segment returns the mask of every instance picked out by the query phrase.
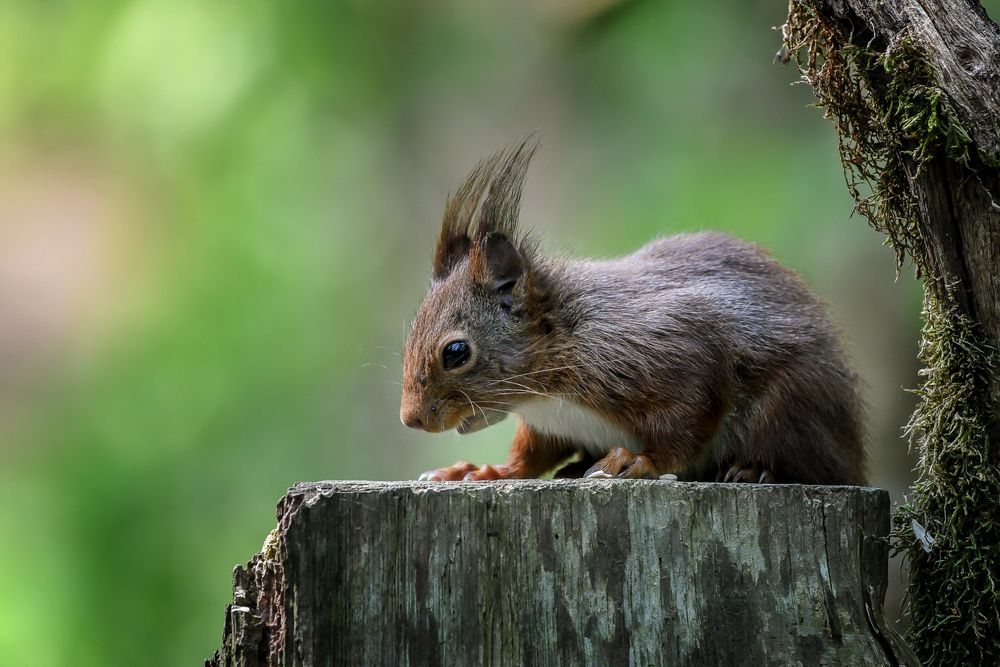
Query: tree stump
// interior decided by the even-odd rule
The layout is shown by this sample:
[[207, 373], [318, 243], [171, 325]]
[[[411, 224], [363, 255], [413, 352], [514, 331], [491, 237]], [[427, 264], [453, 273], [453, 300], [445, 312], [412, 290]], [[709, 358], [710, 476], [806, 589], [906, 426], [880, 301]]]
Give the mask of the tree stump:
[[208, 665], [516, 665], [895, 664], [909, 661], [906, 649], [884, 624], [881, 611], [887, 576], [888, 494], [872, 488], [688, 483], [621, 480], [526, 481], [437, 483], [329, 482], [296, 485], [278, 504], [278, 526], [247, 566], [234, 570], [234, 602], [227, 607], [223, 644]]

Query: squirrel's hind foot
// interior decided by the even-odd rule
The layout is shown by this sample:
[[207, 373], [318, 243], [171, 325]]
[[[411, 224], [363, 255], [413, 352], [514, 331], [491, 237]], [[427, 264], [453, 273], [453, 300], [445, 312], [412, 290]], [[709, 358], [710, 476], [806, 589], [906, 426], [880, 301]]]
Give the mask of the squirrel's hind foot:
[[611, 477], [633, 479], [659, 479], [659, 473], [648, 457], [642, 454], [636, 455], [624, 447], [616, 447], [585, 472], [583, 477], [592, 478], [607, 478]]
[[585, 477], [597, 460], [591, 458], [587, 458], [582, 460], [570, 462], [556, 470], [553, 476], [554, 479], [577, 479]]
[[761, 466], [734, 464], [723, 474], [721, 470], [716, 481], [722, 482], [772, 484], [777, 482], [776, 478], [773, 472]]

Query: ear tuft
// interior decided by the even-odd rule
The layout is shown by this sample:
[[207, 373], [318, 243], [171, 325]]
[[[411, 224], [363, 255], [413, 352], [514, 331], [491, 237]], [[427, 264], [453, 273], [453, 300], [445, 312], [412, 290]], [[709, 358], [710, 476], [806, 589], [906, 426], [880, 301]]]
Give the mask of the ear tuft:
[[520, 142], [500, 151], [489, 160], [491, 176], [488, 189], [481, 204], [476, 225], [476, 237], [483, 238], [491, 232], [502, 232], [513, 238], [517, 236], [520, 201], [527, 169], [538, 147], [538, 143], [534, 135], [530, 135]]
[[442, 279], [448, 276], [465, 257], [470, 255], [474, 268], [482, 269], [482, 257], [476, 257], [478, 250], [484, 250], [492, 243], [488, 237], [499, 233], [518, 259], [518, 264], [523, 272], [521, 256], [511, 239], [516, 237], [521, 193], [527, 168], [538, 146], [535, 136], [530, 135], [518, 143], [504, 149], [477, 164], [454, 196], [448, 200], [435, 254], [433, 275], [435, 279]]

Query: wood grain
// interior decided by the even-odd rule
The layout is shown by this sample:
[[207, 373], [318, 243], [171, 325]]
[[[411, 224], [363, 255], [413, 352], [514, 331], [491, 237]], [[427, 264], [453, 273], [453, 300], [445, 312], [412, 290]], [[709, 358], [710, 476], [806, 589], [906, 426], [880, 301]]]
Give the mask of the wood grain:
[[710, 484], [617, 480], [534, 480], [478, 483], [418, 483], [331, 482], [297, 485], [279, 503], [279, 526], [264, 550], [234, 576], [234, 603], [228, 607], [223, 646], [208, 665], [512, 665], [895, 664], [901, 657], [881, 618], [887, 563], [888, 495], [872, 488]]

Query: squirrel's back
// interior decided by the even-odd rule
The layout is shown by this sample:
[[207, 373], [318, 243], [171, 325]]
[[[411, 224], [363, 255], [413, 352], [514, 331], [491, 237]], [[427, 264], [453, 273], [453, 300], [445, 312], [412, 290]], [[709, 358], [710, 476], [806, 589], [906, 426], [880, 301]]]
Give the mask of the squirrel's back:
[[[617, 381], [610, 385], [617, 400], [654, 396], [663, 401], [669, 419], [669, 402], [686, 399], [668, 383], [682, 382], [692, 400], [718, 401], [724, 414], [711, 451], [698, 464], [708, 470], [715, 462], [712, 453], [761, 461], [783, 478], [816, 483], [863, 483], [863, 406], [858, 394], [858, 381], [841, 346], [840, 335], [822, 303], [794, 272], [778, 263], [761, 247], [719, 232], [702, 232], [658, 238], [630, 255], [615, 260], [571, 262], [566, 265], [564, 282], [576, 285], [579, 314], [572, 336], [581, 358], [603, 368], [616, 368]], [[624, 397], [622, 387], [636, 386], [635, 397]]]

